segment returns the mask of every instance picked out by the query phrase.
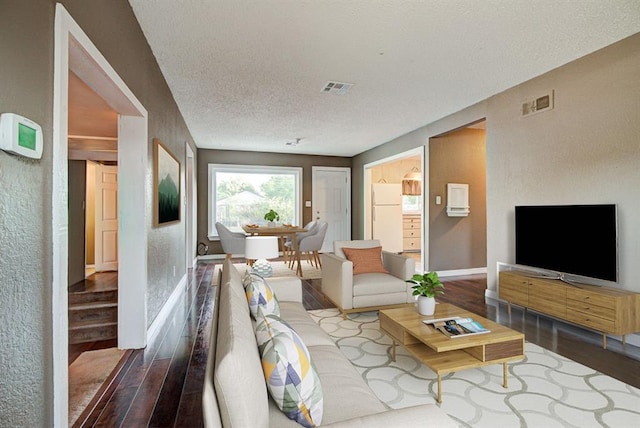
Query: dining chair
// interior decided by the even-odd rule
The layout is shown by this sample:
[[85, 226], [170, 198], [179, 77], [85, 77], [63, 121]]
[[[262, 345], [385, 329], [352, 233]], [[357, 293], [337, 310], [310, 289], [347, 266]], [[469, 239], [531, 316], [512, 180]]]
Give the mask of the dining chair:
[[328, 227], [328, 222], [319, 222], [315, 233], [304, 237], [299, 241], [298, 250], [301, 254], [306, 254], [307, 261], [313, 266], [318, 269], [322, 268], [319, 253], [320, 249], [322, 248]]
[[226, 258], [231, 258], [233, 254], [240, 255], [245, 255], [245, 248], [246, 234], [239, 232], [233, 232], [220, 222], [216, 222], [215, 226], [224, 252], [226, 254]]
[[[291, 240], [291, 236], [289, 234], [283, 244], [282, 252], [283, 250], [283, 261], [291, 266], [293, 264], [294, 256], [293, 252], [294, 248]], [[306, 232], [300, 232], [295, 235], [299, 245], [301, 239], [307, 236], [315, 234], [317, 230], [318, 224], [317, 220], [314, 220], [307, 223], [304, 227], [306, 230]]]

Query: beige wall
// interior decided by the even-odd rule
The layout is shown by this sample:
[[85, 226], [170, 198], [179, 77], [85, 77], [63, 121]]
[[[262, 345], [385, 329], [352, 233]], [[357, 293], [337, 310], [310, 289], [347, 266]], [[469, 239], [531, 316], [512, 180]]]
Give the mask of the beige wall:
[[[198, 242], [206, 243], [209, 247], [208, 254], [223, 254], [222, 249], [218, 240], [210, 242], [207, 236], [208, 226], [208, 164], [223, 164], [256, 165], [298, 167], [303, 168], [302, 203], [312, 200], [312, 166], [351, 167], [351, 158], [341, 157], [318, 156], [274, 153], [235, 151], [199, 149], [197, 169], [198, 173], [197, 183], [198, 193], [198, 225], [197, 236]], [[303, 225], [312, 220], [311, 208], [303, 207]]]
[[[462, 129], [443, 136], [429, 139], [429, 190], [426, 196], [425, 208], [429, 213], [429, 240], [428, 265], [431, 270], [441, 271], [480, 268], [486, 267], [486, 164], [485, 131], [478, 129]], [[447, 183], [469, 183], [469, 198], [470, 214], [465, 217], [449, 217], [446, 212], [447, 198]], [[441, 205], [436, 205], [435, 200], [436, 196], [441, 196]]]
[[371, 182], [376, 183], [382, 180], [387, 183], [402, 183], [403, 177], [408, 173], [412, 172], [412, 168], [416, 168], [418, 171], [422, 171], [421, 158], [420, 156], [414, 157], [406, 158], [382, 164], [371, 168]]
[[[0, 151], [0, 179], [3, 184], [0, 194], [0, 284], [0, 361], [0, 426], [44, 427], [53, 425], [53, 396], [52, 345], [53, 341], [51, 312], [53, 272], [52, 239], [52, 194], [53, 71], [55, 0], [7, 0], [0, 2], [0, 77], [3, 83], [0, 92], [0, 112], [14, 112], [30, 118], [43, 126], [44, 148], [42, 160], [30, 160]], [[192, 139], [127, 0], [63, 0], [61, 2], [138, 99], [148, 111], [148, 168], [145, 186], [147, 195], [148, 252], [147, 319], [152, 322], [185, 272], [185, 221], [161, 228], [152, 227], [152, 137], [159, 137], [185, 166], [185, 141], [195, 149]], [[178, 268], [175, 277], [171, 271], [174, 265]]]

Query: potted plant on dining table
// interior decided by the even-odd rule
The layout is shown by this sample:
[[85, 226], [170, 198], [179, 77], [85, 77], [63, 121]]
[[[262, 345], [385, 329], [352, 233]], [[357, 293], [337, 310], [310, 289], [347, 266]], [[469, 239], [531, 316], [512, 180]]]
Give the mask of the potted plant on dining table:
[[414, 274], [411, 279], [405, 281], [414, 284], [412, 287], [414, 296], [418, 296], [418, 310], [421, 315], [433, 315], [435, 308], [435, 296], [444, 293], [444, 286], [440, 280], [439, 280], [437, 272], [433, 271], [422, 274]]
[[280, 219], [279, 215], [275, 210], [271, 209], [264, 215], [264, 219], [268, 221], [267, 226], [270, 227], [274, 227], [275, 225], [275, 221], [279, 221]]

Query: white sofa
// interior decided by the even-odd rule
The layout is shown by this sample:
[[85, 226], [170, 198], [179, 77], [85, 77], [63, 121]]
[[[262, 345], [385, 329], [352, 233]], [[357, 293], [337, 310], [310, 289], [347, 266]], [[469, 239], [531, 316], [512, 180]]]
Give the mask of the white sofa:
[[334, 253], [321, 253], [322, 267], [322, 280], [321, 287], [322, 291], [341, 311], [344, 318], [348, 313], [368, 311], [401, 306], [415, 303], [415, 299], [412, 293], [412, 284], [405, 282], [415, 274], [415, 260], [398, 254], [382, 250], [382, 263], [389, 273], [371, 273], [353, 274], [353, 263], [346, 258], [343, 248], [367, 249], [380, 246], [379, 240], [351, 240], [349, 241], [334, 241]]
[[[297, 423], [287, 418], [276, 406], [268, 394], [254, 334], [254, 330], [242, 284], [242, 276], [230, 261], [226, 260], [223, 266], [214, 316], [203, 393], [203, 413], [206, 427], [298, 427]], [[447, 414], [435, 405], [423, 405], [394, 410], [390, 410], [377, 398], [357, 371], [332, 340], [311, 318], [302, 305], [302, 292], [300, 280], [296, 278], [268, 278], [268, 283], [274, 291], [280, 303], [281, 317], [289, 323], [303, 340], [316, 367], [323, 391], [323, 411], [322, 426], [339, 427], [376, 427], [407, 426], [457, 427]]]

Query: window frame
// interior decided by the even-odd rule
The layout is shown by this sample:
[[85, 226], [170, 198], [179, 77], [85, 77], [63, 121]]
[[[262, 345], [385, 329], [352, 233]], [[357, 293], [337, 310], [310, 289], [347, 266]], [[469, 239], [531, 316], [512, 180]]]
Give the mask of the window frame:
[[222, 164], [208, 163], [208, 170], [207, 206], [208, 216], [208, 240], [220, 240], [215, 226], [216, 218], [216, 203], [217, 199], [215, 194], [216, 184], [216, 172], [239, 173], [243, 173], [247, 172], [255, 174], [292, 174], [294, 177], [294, 218], [295, 224], [301, 225], [302, 213], [302, 203], [303, 171], [303, 167], [290, 167], [259, 165], [227, 164]]

